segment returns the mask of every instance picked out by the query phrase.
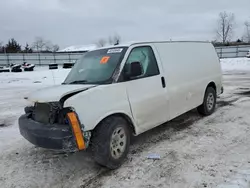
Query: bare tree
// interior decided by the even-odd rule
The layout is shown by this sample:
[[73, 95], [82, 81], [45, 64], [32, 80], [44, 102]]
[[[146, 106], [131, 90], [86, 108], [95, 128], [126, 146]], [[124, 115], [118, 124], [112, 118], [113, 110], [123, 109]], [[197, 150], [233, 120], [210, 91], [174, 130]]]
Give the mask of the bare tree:
[[0, 52], [1, 54], [4, 50], [3, 51], [4, 46], [3, 48], [3, 42], [0, 41]]
[[243, 38], [244, 38], [246, 42], [250, 43], [250, 21], [246, 21], [245, 24], [245, 34]]
[[46, 43], [42, 37], [36, 37], [34, 42], [33, 43], [32, 47], [37, 51], [42, 51], [44, 48], [46, 44]]
[[45, 50], [48, 51], [52, 51], [53, 47], [53, 43], [52, 45], [51, 41], [46, 41], [45, 46]]
[[121, 38], [117, 33], [116, 35], [112, 36], [109, 37], [109, 44], [112, 45], [119, 45], [120, 44]]
[[97, 47], [104, 47], [107, 43], [108, 42], [104, 39], [99, 39], [101, 40], [98, 40], [97, 44], [96, 42]]
[[57, 52], [60, 48], [59, 45], [55, 44], [54, 46], [53, 44], [52, 50], [53, 52]]
[[233, 34], [234, 22], [234, 14], [232, 13], [222, 12], [219, 14], [218, 25], [217, 32], [216, 30], [217, 35], [224, 45], [227, 41], [228, 43], [231, 39]]
[[109, 36], [108, 41], [109, 44], [112, 45], [113, 45], [113, 37]]

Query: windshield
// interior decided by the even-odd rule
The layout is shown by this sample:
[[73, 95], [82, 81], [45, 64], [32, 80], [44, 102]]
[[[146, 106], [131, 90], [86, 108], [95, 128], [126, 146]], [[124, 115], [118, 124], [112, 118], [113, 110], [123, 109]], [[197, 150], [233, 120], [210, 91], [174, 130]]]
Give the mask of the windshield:
[[127, 50], [127, 47], [119, 47], [115, 48], [112, 48], [96, 50], [94, 51], [88, 52], [79, 59], [70, 72], [65, 80], [63, 84], [105, 84], [112, 83], [112, 76], [116, 68], [121, 62]]

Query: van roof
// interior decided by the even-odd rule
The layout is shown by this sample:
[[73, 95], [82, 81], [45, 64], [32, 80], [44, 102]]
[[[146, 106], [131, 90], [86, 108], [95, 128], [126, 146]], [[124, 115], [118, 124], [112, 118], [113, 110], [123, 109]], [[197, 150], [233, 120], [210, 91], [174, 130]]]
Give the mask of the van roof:
[[132, 41], [130, 42], [122, 43], [118, 45], [114, 46], [113, 45], [102, 47], [96, 49], [94, 50], [101, 49], [112, 48], [116, 47], [114, 48], [124, 47], [128, 47], [132, 45], [142, 44], [155, 43], [185, 43], [183, 42], [188, 43], [212, 43], [208, 41]]

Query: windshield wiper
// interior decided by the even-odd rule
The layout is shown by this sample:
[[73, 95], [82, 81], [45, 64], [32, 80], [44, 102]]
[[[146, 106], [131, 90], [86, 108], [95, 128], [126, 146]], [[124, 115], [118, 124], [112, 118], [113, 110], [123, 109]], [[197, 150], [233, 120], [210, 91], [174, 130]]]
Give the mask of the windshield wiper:
[[73, 81], [68, 83], [63, 82], [62, 85], [77, 84], [90, 84], [97, 85], [106, 84], [110, 84], [112, 83], [108, 80], [104, 81], [93, 82], [90, 82], [86, 80], [75, 80], [77, 81]]
[[66, 84], [84, 84], [88, 82], [87, 80], [78, 80], [68, 83], [63, 83]]

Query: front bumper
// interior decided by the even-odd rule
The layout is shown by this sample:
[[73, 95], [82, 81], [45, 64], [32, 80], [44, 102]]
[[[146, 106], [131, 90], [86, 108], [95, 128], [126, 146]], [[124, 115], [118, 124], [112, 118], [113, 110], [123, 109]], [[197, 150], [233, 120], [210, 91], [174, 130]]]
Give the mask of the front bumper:
[[35, 145], [42, 148], [58, 150], [69, 151], [76, 151], [78, 150], [74, 135], [70, 126], [70, 125], [53, 124], [53, 125], [50, 124], [46, 125], [35, 121], [31, 119], [26, 115], [22, 115], [19, 119], [19, 129], [22, 136], [30, 142]]

